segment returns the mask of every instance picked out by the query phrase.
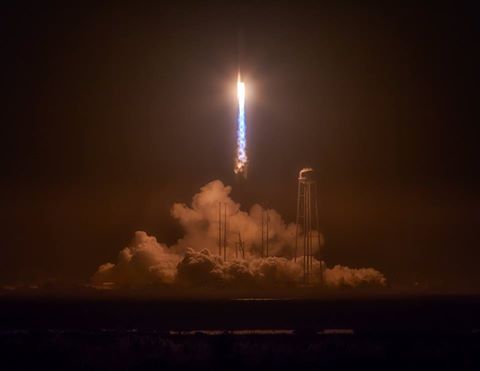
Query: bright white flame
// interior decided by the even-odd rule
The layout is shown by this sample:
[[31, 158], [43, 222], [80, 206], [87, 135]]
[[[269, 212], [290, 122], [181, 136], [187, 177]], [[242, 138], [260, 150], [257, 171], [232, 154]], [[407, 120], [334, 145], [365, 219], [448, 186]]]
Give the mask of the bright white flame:
[[237, 174], [242, 174], [246, 176], [247, 159], [246, 150], [246, 132], [245, 109], [245, 83], [241, 81], [239, 74], [237, 82], [238, 115], [237, 120], [237, 150], [234, 171]]
[[237, 92], [239, 104], [240, 106], [244, 106], [245, 100], [245, 83], [240, 81], [238, 81], [237, 84]]

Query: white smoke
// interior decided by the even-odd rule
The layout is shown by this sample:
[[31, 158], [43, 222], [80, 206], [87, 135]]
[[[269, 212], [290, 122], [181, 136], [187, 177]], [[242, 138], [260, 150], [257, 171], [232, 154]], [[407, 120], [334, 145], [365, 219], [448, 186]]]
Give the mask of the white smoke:
[[[194, 196], [190, 207], [184, 204], [177, 203], [172, 206], [171, 215], [178, 220], [185, 230], [185, 236], [177, 242], [173, 249], [178, 252], [183, 252], [189, 247], [197, 251], [207, 249], [213, 253], [218, 253], [218, 239], [219, 203], [225, 204], [228, 223], [227, 239], [233, 247], [234, 243], [238, 241], [239, 233], [249, 255], [255, 255], [255, 251], [259, 250], [261, 243], [262, 213], [265, 213], [264, 218], [269, 217], [269, 255], [291, 255], [295, 237], [295, 224], [287, 225], [276, 211], [272, 209], [265, 209], [257, 204], [253, 205], [249, 212], [242, 211], [239, 204], [234, 202], [229, 196], [232, 188], [224, 185], [221, 181], [217, 180], [209, 183], [200, 189], [202, 190]], [[231, 248], [226, 251], [233, 258], [235, 249]], [[222, 208], [222, 219], [224, 212]]]
[[172, 283], [176, 280], [177, 266], [181, 259], [180, 255], [171, 252], [167, 246], [158, 243], [155, 237], [148, 236], [145, 232], [137, 231], [130, 245], [119, 252], [117, 264], [108, 263], [101, 265], [93, 277], [93, 282], [113, 282], [119, 285], [130, 285], [141, 286], [148, 285], [152, 283]]
[[179, 283], [198, 286], [237, 287], [248, 287], [253, 286], [257, 287], [290, 286], [298, 284], [302, 273], [301, 266], [291, 260], [281, 257], [271, 257], [263, 258], [253, 257], [249, 259], [234, 260], [225, 262], [220, 259], [219, 256], [212, 255], [207, 249], [198, 252], [188, 248], [183, 259], [178, 266], [177, 278]]
[[383, 286], [387, 283], [385, 277], [378, 271], [372, 268], [364, 268], [354, 269], [336, 264], [334, 267], [325, 271], [325, 279], [329, 286], [336, 287], [355, 287], [363, 285], [370, 285]]
[[[178, 219], [186, 234], [171, 247], [158, 243], [155, 237], [148, 236], [145, 232], [136, 232], [131, 244], [120, 252], [116, 264], [107, 263], [100, 266], [92, 279], [94, 283], [111, 282], [117, 285], [144, 286], [154, 284], [226, 287], [291, 287], [303, 283], [303, 258], [291, 259], [294, 249], [296, 225], [286, 224], [278, 213], [272, 209], [265, 209], [257, 204], [253, 205], [249, 212], [242, 211], [239, 205], [229, 197], [232, 188], [217, 180], [207, 184], [194, 196], [190, 206], [178, 203], [174, 204], [171, 210], [172, 217]], [[323, 268], [325, 285], [333, 287], [371, 285], [386, 285], [385, 276], [373, 268], [352, 269], [338, 265], [331, 269], [324, 267], [324, 263], [313, 258], [313, 269], [310, 283], [315, 284], [321, 281], [321, 263]], [[225, 204], [228, 224], [227, 233], [227, 261], [220, 257], [218, 245], [219, 203]], [[259, 253], [262, 240], [262, 214], [269, 216], [269, 257], [262, 258]], [[235, 245], [240, 235], [245, 247], [245, 258], [235, 253]], [[314, 254], [320, 248], [316, 243]]]

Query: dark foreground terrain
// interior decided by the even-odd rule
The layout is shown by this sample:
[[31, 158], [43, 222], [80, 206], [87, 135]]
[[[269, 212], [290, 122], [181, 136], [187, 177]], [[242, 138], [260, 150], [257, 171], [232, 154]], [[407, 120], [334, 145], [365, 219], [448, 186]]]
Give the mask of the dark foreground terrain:
[[417, 369], [480, 370], [480, 296], [453, 296], [361, 298], [334, 298], [310, 300], [176, 300], [109, 298], [83, 299], [77, 298], [62, 299], [51, 297], [2, 296], [0, 300], [0, 369], [116, 370], [133, 369], [155, 370], [189, 368], [202, 369], [375, 369], [390, 370]]

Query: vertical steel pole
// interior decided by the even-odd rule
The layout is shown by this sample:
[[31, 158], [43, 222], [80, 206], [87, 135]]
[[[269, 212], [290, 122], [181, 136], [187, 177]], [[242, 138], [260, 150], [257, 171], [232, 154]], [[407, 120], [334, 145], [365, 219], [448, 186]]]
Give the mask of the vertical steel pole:
[[269, 254], [269, 218], [268, 209], [266, 212], [266, 255], [268, 258]]
[[227, 236], [226, 237], [227, 228], [227, 205], [228, 204], [224, 203], [224, 261], [226, 261], [226, 250], [227, 240], [226, 242]]
[[221, 257], [222, 252], [221, 249], [222, 248], [221, 243], [221, 202], [219, 202], [219, 227], [218, 236], [218, 240], [219, 256]]
[[322, 261], [321, 246], [321, 240], [320, 235], [319, 224], [318, 201], [318, 186], [319, 185], [315, 184], [315, 211], [316, 223], [315, 227], [317, 231], [318, 254], [320, 265], [320, 284], [323, 285], [324, 276], [323, 269]]
[[299, 229], [300, 209], [300, 180], [298, 180], [297, 200], [297, 207], [296, 226], [295, 246], [294, 256], [294, 260], [296, 263], [298, 252], [298, 239]]

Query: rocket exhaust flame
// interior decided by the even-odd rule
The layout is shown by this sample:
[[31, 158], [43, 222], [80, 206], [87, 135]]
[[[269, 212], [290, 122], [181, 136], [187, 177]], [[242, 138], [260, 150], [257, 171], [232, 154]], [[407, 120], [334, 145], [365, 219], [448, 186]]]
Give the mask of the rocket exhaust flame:
[[237, 83], [237, 95], [238, 105], [237, 128], [237, 147], [235, 163], [234, 172], [241, 175], [246, 176], [247, 165], [246, 142], [246, 132], [245, 109], [245, 83], [241, 81], [240, 75], [239, 73]]

